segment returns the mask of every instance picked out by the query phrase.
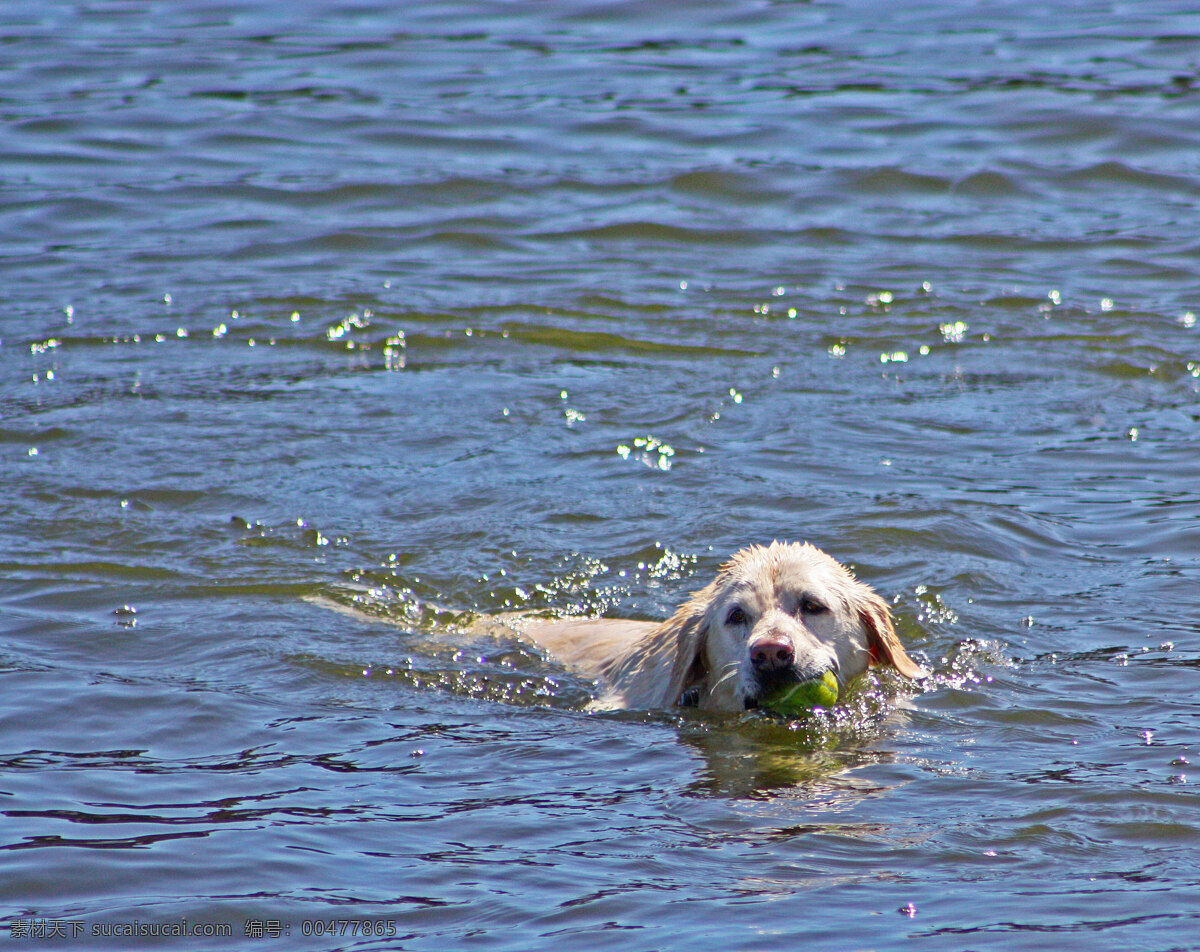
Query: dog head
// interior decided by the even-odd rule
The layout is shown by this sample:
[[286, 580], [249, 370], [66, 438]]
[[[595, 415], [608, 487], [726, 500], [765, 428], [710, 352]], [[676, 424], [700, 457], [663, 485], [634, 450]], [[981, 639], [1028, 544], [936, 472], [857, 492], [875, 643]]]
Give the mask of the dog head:
[[691, 598], [670, 623], [678, 632], [675, 656], [680, 695], [690, 690], [700, 707], [735, 710], [756, 706], [759, 697], [784, 685], [806, 681], [832, 672], [843, 686], [875, 664], [890, 664], [906, 677], [921, 678], [927, 673], [908, 656], [896, 635], [888, 608], [882, 598], [829, 556], [812, 545], [777, 543], [740, 550], [722, 567], [715, 580]]

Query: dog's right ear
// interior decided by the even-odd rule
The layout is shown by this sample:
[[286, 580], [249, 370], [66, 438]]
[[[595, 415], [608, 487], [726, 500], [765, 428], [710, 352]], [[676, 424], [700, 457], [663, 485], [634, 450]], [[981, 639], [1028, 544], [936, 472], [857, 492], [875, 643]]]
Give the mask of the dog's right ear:
[[607, 690], [597, 706], [603, 708], [622, 708], [646, 710], [675, 706], [688, 693], [703, 692], [708, 675], [704, 652], [707, 624], [706, 609], [709, 599], [705, 590], [695, 594], [668, 619], [637, 641], [604, 672]]

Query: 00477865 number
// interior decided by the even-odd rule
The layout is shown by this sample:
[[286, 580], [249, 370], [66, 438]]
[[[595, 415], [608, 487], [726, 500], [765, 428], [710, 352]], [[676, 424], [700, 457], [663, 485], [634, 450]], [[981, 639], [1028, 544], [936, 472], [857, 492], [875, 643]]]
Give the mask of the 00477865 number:
[[335, 936], [392, 937], [397, 935], [396, 920], [347, 919], [311, 920], [301, 921], [301, 932], [305, 937], [326, 935]]

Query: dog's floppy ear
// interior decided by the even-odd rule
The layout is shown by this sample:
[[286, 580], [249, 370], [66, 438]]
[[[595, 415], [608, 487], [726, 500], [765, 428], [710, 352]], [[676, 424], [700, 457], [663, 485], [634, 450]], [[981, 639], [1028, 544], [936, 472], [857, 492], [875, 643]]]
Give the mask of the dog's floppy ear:
[[906, 652], [895, 630], [890, 612], [885, 602], [876, 592], [867, 589], [857, 601], [857, 608], [861, 624], [866, 631], [873, 664], [889, 664], [906, 677], [916, 679], [926, 678], [930, 673], [914, 662]]
[[683, 695], [694, 688], [703, 686], [707, 673], [703, 650], [707, 627], [706, 607], [711, 597], [706, 589], [695, 594], [668, 619], [639, 640], [603, 674], [610, 688], [595, 706], [603, 708], [625, 708], [642, 710], [669, 707], [678, 703]]

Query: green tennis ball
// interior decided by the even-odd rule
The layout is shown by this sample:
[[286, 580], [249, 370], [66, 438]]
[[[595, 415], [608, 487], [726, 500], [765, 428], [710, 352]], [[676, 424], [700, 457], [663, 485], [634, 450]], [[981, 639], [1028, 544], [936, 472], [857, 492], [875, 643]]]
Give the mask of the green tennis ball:
[[827, 671], [820, 677], [778, 689], [760, 700], [760, 706], [783, 715], [803, 715], [808, 713], [815, 707], [829, 708], [838, 700], [838, 680], [832, 672]]

